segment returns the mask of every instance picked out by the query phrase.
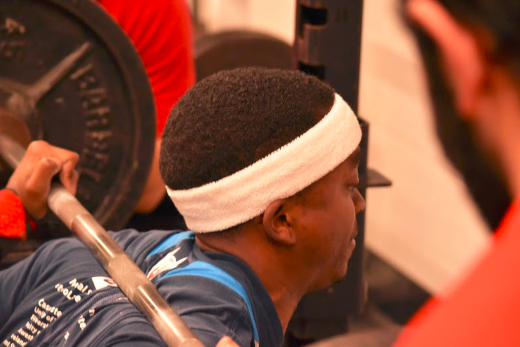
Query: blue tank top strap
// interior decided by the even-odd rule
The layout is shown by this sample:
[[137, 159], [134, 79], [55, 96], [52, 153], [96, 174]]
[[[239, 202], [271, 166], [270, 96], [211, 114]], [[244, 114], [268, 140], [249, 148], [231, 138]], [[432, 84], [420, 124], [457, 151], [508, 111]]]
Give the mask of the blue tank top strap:
[[[255, 345], [259, 346], [259, 338], [251, 303], [246, 291], [238, 281], [226, 272], [218, 267], [209, 263], [199, 260], [197, 260], [183, 267], [174, 269], [164, 274], [161, 278], [182, 275], [190, 275], [208, 278], [216, 281], [224, 285], [232, 290], [240, 296], [244, 301], [247, 307], [251, 320]], [[156, 254], [176, 245], [186, 239], [196, 237], [193, 232], [187, 231], [172, 235], [159, 244], [148, 256]]]
[[176, 233], [170, 236], [163, 241], [150, 252], [147, 257], [148, 257], [166, 250], [167, 249], [176, 245], [182, 241], [189, 238], [195, 239], [195, 233], [191, 231], [185, 231], [187, 232], [182, 232]]

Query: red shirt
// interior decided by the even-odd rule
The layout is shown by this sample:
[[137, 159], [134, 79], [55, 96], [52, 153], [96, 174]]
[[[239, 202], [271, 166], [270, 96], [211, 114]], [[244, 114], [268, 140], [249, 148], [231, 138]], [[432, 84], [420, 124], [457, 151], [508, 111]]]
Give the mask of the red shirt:
[[423, 347], [472, 347], [485, 346], [516, 347], [520, 346], [520, 331], [518, 322], [520, 318], [520, 199], [517, 199], [503, 219], [501, 225], [497, 230], [493, 246], [481, 260], [465, 280], [447, 297], [442, 299], [432, 300], [421, 309], [407, 326], [403, 333], [394, 345], [396, 347], [418, 346]]
[[0, 237], [11, 238], [25, 238], [26, 232], [26, 217], [24, 208], [18, 196], [14, 192], [4, 189], [0, 191]]
[[128, 35], [139, 53], [149, 76], [155, 99], [157, 114], [157, 137], [161, 136], [168, 116], [171, 109], [182, 95], [195, 83], [195, 74], [192, 37], [191, 16], [184, 0], [96, 0], [114, 18]]

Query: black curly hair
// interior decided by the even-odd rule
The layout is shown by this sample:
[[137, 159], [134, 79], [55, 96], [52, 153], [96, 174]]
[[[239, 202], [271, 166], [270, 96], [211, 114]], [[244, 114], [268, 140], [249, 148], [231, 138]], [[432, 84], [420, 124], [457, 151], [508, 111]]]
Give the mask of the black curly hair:
[[181, 98], [170, 114], [163, 133], [160, 157], [160, 172], [167, 186], [174, 190], [181, 190], [197, 187], [226, 177], [250, 165], [300, 136], [322, 119], [330, 110], [334, 102], [334, 89], [316, 78], [297, 71], [257, 68], [240, 68], [220, 72], [206, 78], [198, 83]]

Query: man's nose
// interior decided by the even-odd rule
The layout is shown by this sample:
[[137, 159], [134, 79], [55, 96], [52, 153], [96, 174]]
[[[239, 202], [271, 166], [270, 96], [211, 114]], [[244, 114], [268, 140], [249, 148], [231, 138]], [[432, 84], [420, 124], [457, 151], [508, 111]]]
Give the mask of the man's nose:
[[356, 214], [362, 212], [365, 208], [365, 201], [358, 189], [356, 189], [355, 198], [354, 196], [355, 210]]

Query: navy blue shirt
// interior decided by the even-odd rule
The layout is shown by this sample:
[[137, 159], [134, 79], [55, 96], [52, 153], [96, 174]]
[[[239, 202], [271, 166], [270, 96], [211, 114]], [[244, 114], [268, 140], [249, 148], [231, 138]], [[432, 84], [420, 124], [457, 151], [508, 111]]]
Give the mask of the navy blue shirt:
[[[76, 239], [69, 238], [52, 241], [42, 246], [29, 258], [0, 273], [0, 346], [16, 347], [45, 345], [70, 346], [165, 346], [150, 323], [126, 298], [82, 243]], [[162, 295], [180, 315], [205, 346], [215, 346], [223, 336], [230, 336], [241, 346], [254, 346], [252, 313], [261, 346], [281, 346], [283, 342], [283, 331], [274, 305], [262, 283], [247, 265], [238, 258], [225, 254], [201, 251], [191, 237], [172, 245], [167, 242], [176, 233], [169, 231], [153, 231], [141, 234], [132, 229], [110, 234], [115, 240], [155, 284]], [[211, 264], [224, 271], [244, 289], [250, 302], [250, 309], [242, 296], [228, 286], [210, 278], [184, 274], [181, 269], [190, 267], [194, 262]]]

